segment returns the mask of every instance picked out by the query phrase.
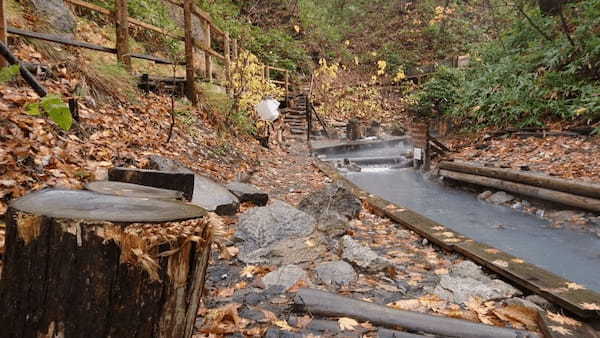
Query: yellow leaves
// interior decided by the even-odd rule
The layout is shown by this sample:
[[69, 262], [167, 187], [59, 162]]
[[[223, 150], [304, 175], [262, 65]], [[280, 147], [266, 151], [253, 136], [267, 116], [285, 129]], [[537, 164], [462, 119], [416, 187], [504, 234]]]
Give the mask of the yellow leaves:
[[355, 320], [351, 318], [343, 317], [338, 320], [338, 325], [341, 331], [353, 331], [360, 324]]
[[579, 108], [574, 111], [577, 116], [581, 115], [587, 112], [588, 110], [588, 109], [584, 107], [580, 107], [582, 108]]
[[296, 25], [293, 26], [293, 27], [296, 33], [299, 33], [301, 29], [300, 30], [300, 26]]
[[395, 302], [387, 304], [387, 306], [395, 309], [402, 310], [422, 312], [426, 312], [430, 310], [437, 311], [441, 309], [446, 305], [445, 301], [434, 295], [426, 295], [416, 299], [405, 299], [399, 300]]
[[345, 40], [344, 44], [347, 46], [350, 46], [350, 41], [349, 40]]
[[282, 320], [276, 320], [278, 321], [274, 321], [273, 324], [282, 329], [288, 331], [294, 331], [294, 328], [290, 326], [287, 322], [288, 321]]
[[501, 308], [493, 310], [493, 313], [499, 318], [507, 322], [514, 324], [520, 323], [530, 330], [537, 330], [537, 319], [538, 315], [536, 310], [526, 307], [518, 305], [508, 305], [508, 306]]
[[257, 271], [258, 271], [258, 267], [257, 266], [249, 265], [247, 266], [245, 266], [240, 273], [240, 276], [243, 277], [248, 278], [252, 278]]
[[386, 61], [382, 60], [379, 60], [377, 63], [378, 68], [377, 73], [379, 76], [384, 75], [386, 71], [387, 65]]

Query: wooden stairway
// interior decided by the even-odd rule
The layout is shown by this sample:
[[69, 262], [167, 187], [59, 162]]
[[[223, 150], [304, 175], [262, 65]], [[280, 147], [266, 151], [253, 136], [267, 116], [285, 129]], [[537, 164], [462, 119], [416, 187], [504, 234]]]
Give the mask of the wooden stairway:
[[301, 93], [293, 96], [290, 101], [290, 106], [282, 111], [284, 115], [284, 121], [290, 128], [292, 135], [302, 135], [306, 134], [307, 128], [307, 97], [305, 93]]

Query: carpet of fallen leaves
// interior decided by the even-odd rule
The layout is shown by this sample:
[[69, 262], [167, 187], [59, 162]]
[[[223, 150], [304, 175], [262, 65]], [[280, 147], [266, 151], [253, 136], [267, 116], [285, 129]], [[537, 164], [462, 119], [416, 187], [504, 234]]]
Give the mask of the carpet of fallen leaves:
[[549, 175], [569, 179], [585, 180], [593, 182], [600, 182], [600, 164], [597, 159], [600, 152], [600, 137], [584, 137], [552, 136], [543, 138], [531, 137], [527, 138], [513, 137], [501, 137], [482, 142], [477, 140], [465, 143], [465, 138], [454, 139], [450, 142], [459, 153], [453, 154], [452, 158], [470, 161], [483, 162], [517, 169], [522, 166], [527, 166], [533, 171], [543, 172]]
[[[494, 325], [534, 330], [538, 330], [535, 311], [519, 305], [511, 305], [498, 301], [485, 301], [474, 299], [467, 305], [454, 304], [431, 294], [441, 275], [447, 274], [452, 264], [460, 262], [462, 258], [458, 255], [445, 252], [426, 242], [418, 235], [385, 218], [379, 217], [365, 207], [356, 220], [351, 221], [348, 234], [363, 245], [368, 246], [391, 261], [395, 266], [377, 274], [361, 272], [357, 281], [339, 288], [328, 286], [319, 281], [313, 270], [320, 263], [340, 259], [334, 247], [314, 261], [298, 265], [308, 272], [309, 280], [301, 280], [287, 292], [251, 302], [249, 295], [257, 295], [255, 290], [266, 288], [260, 278], [279, 267], [275, 266], [245, 265], [234, 257], [240, 252], [231, 240], [236, 229], [237, 217], [228, 218], [225, 240], [229, 245], [218, 254], [213, 254], [207, 276], [206, 293], [198, 318], [195, 337], [212, 337], [230, 334], [253, 336], [284, 331], [289, 333], [302, 332], [312, 321], [322, 319], [337, 322], [338, 333], [356, 334], [368, 337], [377, 335], [377, 329], [370, 322], [359, 322], [350, 318], [314, 318], [308, 315], [294, 314], [291, 308], [293, 295], [299, 288], [310, 286], [358, 299], [385, 305], [394, 308], [462, 319]], [[307, 194], [328, 184], [332, 180], [322, 175], [312, 163], [312, 159], [304, 155], [300, 144], [295, 142], [288, 153], [274, 152], [262, 162], [261, 170], [252, 177], [251, 182], [269, 193], [272, 198], [285, 200], [295, 205]], [[245, 204], [244, 209], [253, 207]]]
[[[254, 139], [217, 134], [208, 122], [206, 113], [198, 109], [192, 109], [185, 117], [178, 117], [170, 143], [166, 142], [171, 121], [170, 97], [142, 93], [131, 103], [94, 102], [88, 98], [80, 98], [79, 103], [80, 122], [75, 124], [70, 131], [64, 132], [48, 119], [30, 116], [25, 111], [26, 104], [40, 101], [39, 97], [21, 80], [6, 84], [0, 84], [0, 216], [6, 212], [8, 202], [27, 193], [48, 187], [81, 188], [86, 182], [105, 179], [109, 167], [118, 166], [147, 167], [148, 155], [158, 154], [180, 161], [187, 166], [221, 181], [231, 180], [239, 172], [249, 170], [265, 152]], [[54, 76], [41, 82], [50, 92], [61, 95], [66, 98], [70, 97], [81, 80], [63, 65], [51, 65]], [[40, 62], [40, 55], [30, 46], [22, 44], [15, 53], [25, 61]], [[0, 255], [3, 250], [3, 225], [0, 221]]]

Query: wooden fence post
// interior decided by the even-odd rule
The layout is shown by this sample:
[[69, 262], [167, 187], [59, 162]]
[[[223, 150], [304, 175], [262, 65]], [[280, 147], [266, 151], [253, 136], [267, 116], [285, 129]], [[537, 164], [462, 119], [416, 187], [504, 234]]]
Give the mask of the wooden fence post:
[[269, 82], [271, 78], [270, 75], [270, 67], [268, 66], [266, 66], [266, 81]]
[[210, 83], [212, 83], [213, 78], [212, 73], [212, 57], [207, 51], [210, 50], [212, 45], [211, 40], [211, 23], [205, 20], [204, 22], [205, 40], [205, 45], [206, 51], [204, 52], [205, 56], [205, 60], [206, 80], [207, 78]]
[[192, 21], [192, 7], [193, 5], [192, 0], [184, 0], [184, 20], [185, 42], [186, 70], [186, 92], [187, 96], [194, 105], [197, 104], [197, 98], [195, 86], [194, 52], [193, 40]]
[[286, 71], [285, 74], [285, 100], [286, 104], [288, 102], [289, 94], [289, 71]]
[[120, 63], [123, 64], [128, 71], [131, 71], [131, 59], [129, 53], [129, 42], [128, 19], [128, 13], [127, 0], [116, 0], [116, 31], [117, 39], [116, 43], [117, 51], [117, 58]]
[[231, 48], [230, 37], [228, 32], [225, 32], [224, 43], [225, 68], [226, 82], [226, 87], [228, 91], [231, 85]]
[[233, 59], [237, 61], [238, 57], [238, 41], [237, 39], [233, 39], [233, 46], [232, 51]]
[[[0, 0], [0, 42], [5, 43], [3, 44], [8, 45], [7, 40], [7, 35], [6, 28], [7, 26], [6, 21], [5, 0]], [[0, 59], [0, 67], [4, 67], [8, 65], [8, 63], [5, 59], [1, 58]]]

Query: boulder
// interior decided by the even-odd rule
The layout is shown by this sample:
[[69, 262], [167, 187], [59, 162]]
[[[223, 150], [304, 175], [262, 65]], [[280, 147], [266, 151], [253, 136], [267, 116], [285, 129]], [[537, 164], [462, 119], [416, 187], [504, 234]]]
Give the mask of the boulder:
[[379, 272], [393, 265], [390, 261], [380, 256], [369, 248], [361, 245], [351, 238], [351, 237], [347, 235], [342, 238], [341, 244], [342, 250], [342, 258], [355, 266], [361, 270], [371, 273]]
[[347, 285], [357, 280], [358, 276], [351, 265], [344, 261], [335, 261], [323, 263], [316, 267], [315, 271], [316, 271], [318, 277], [323, 283], [334, 286], [342, 286]]
[[240, 257], [247, 255], [261, 248], [266, 248], [279, 241], [305, 237], [313, 233], [315, 229], [315, 219], [306, 213], [297, 209], [286, 203], [275, 199], [270, 205], [263, 207], [252, 208], [240, 216], [238, 228], [235, 234], [235, 239], [241, 242], [240, 251]]
[[472, 298], [476, 297], [484, 301], [489, 300], [493, 300], [506, 299], [523, 295], [519, 290], [500, 280], [491, 278], [481, 271], [481, 268], [472, 262], [468, 261], [464, 261], [452, 267], [448, 275], [442, 275], [440, 282], [432, 292], [442, 298], [454, 303], [465, 304]]
[[303, 269], [296, 265], [288, 265], [280, 267], [278, 270], [269, 273], [262, 278], [262, 281], [267, 288], [272, 287], [281, 287], [285, 292], [299, 281], [302, 280], [309, 281], [308, 277], [306, 273]]
[[205, 176], [194, 174], [194, 189], [191, 203], [202, 207], [210, 211], [214, 211], [219, 215], [235, 215], [239, 209], [239, 200], [222, 185]]
[[305, 237], [303, 238], [282, 240], [274, 243], [265, 248], [261, 248], [253, 251], [241, 253], [238, 258], [243, 262], [247, 264], [275, 265], [280, 266], [282, 265], [297, 264], [314, 261], [326, 252], [326, 247], [322, 242], [320, 238], [312, 237]]
[[60, 33], [73, 33], [77, 25], [75, 18], [63, 0], [30, 0], [36, 10], [40, 12], [38, 17], [42, 18], [46, 18], [52, 29]]
[[194, 174], [194, 182], [191, 203], [195, 204], [204, 208], [209, 211], [213, 211], [219, 215], [235, 215], [239, 209], [240, 200], [222, 185], [216, 182], [210, 178], [202, 175], [196, 174], [179, 161], [170, 159], [159, 155], [152, 155], [148, 157], [149, 163], [149, 169], [156, 170], [163, 172], [186, 174]]
[[299, 209], [318, 218], [318, 217], [326, 212], [334, 211], [349, 219], [357, 218], [362, 208], [362, 202], [357, 198], [348, 189], [332, 184], [322, 189], [312, 193], [302, 200], [299, 205]]
[[269, 198], [268, 194], [260, 190], [255, 186], [250, 184], [238, 182], [232, 182], [226, 185], [226, 187], [230, 192], [238, 198], [241, 203], [250, 202], [258, 206], [265, 206], [268, 202]]
[[329, 211], [321, 214], [318, 219], [317, 229], [322, 232], [332, 236], [337, 236], [345, 234], [349, 226], [348, 220], [345, 217], [334, 211]]
[[509, 202], [513, 200], [514, 200], [514, 196], [511, 195], [503, 191], [498, 191], [490, 196], [487, 200], [492, 203], [497, 204], [501, 204]]

